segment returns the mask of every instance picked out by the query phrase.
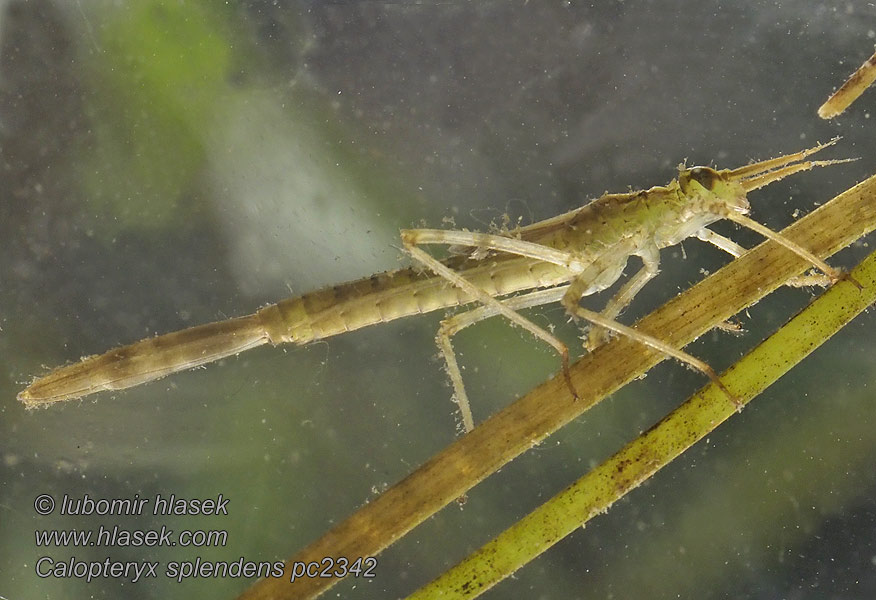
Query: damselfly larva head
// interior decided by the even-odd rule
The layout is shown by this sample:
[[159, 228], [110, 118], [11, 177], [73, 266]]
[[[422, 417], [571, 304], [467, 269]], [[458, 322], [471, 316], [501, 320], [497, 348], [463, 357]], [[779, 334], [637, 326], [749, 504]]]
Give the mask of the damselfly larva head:
[[652, 233], [655, 244], [660, 248], [675, 245], [716, 221], [726, 218], [728, 214], [747, 214], [750, 208], [745, 190], [741, 184], [728, 177], [728, 170], [718, 171], [708, 167], [679, 167], [679, 177], [665, 190], [672, 190], [671, 196], [666, 194], [668, 210], [658, 219], [654, 219]]
[[718, 171], [709, 167], [693, 167], [689, 169], [681, 169], [679, 173], [678, 182], [684, 196], [692, 201], [697, 201], [700, 206], [717, 214], [723, 214], [726, 210], [746, 215], [750, 210], [750, 205], [746, 197], [746, 191], [742, 185], [729, 176], [730, 172], [726, 170]]

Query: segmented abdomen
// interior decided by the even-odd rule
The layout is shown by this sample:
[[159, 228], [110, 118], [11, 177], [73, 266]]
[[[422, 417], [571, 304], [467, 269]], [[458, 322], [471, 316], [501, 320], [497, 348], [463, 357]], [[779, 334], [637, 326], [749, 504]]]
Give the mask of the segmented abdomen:
[[[266, 307], [258, 312], [269, 339], [274, 344], [289, 342], [303, 344], [374, 324], [469, 303], [471, 298], [446, 280], [409, 269], [401, 269], [321, 290]], [[461, 271], [461, 275], [492, 296], [501, 296], [526, 289], [553, 286], [568, 279], [569, 273], [565, 268], [527, 258], [492, 260], [487, 258], [482, 265]]]

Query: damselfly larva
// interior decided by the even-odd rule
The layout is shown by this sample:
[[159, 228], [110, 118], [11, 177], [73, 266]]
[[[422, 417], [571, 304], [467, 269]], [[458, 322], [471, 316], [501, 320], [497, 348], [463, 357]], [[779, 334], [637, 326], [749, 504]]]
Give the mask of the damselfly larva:
[[818, 115], [823, 119], [830, 119], [837, 116], [846, 110], [876, 79], [876, 52], [860, 66], [828, 99], [818, 110]]
[[[567, 347], [554, 336], [516, 312], [523, 308], [560, 301], [571, 315], [599, 326], [591, 331], [590, 347], [600, 344], [607, 329], [625, 335], [705, 372], [735, 401], [707, 364], [661, 341], [614, 320], [658, 270], [660, 249], [677, 244], [688, 237], [697, 237], [737, 256], [745, 250], [734, 242], [706, 228], [713, 222], [726, 218], [759, 233], [796, 253], [824, 273], [823, 280], [836, 281], [842, 275], [812, 253], [745, 216], [750, 210], [747, 193], [798, 172], [845, 161], [805, 159], [835, 141], [814, 148], [730, 170], [679, 167], [679, 176], [667, 185], [631, 193], [607, 194], [571, 212], [500, 234], [420, 229], [401, 231], [404, 249], [428, 271], [406, 268], [335, 286], [270, 305], [251, 315], [203, 325], [147, 339], [54, 370], [30, 383], [17, 397], [31, 408], [107, 390], [120, 390], [201, 365], [265, 344], [295, 343], [299, 345], [401, 317], [473, 303], [481, 305], [443, 320], [436, 339], [446, 362], [466, 431], [473, 429], [473, 421], [450, 339], [459, 329], [500, 313], [554, 347], [563, 358], [563, 373], [571, 390]], [[644, 264], [598, 314], [579, 306], [579, 299], [607, 288], [618, 280], [632, 255], [639, 256]], [[452, 244], [470, 251], [439, 262], [421, 249], [420, 244]]]

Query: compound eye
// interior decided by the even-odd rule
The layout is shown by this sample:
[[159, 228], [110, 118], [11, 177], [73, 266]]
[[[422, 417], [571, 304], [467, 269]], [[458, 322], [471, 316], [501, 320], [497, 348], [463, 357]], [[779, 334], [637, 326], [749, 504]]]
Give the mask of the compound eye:
[[719, 176], [717, 172], [711, 168], [701, 167], [697, 167], [690, 170], [690, 178], [698, 183], [708, 190], [712, 190], [714, 187]]

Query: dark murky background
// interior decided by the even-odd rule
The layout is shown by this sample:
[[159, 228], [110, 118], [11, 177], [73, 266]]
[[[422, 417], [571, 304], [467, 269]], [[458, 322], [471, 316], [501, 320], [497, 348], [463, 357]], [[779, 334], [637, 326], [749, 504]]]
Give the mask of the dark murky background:
[[[845, 136], [831, 156], [862, 156], [859, 162], [801, 175], [753, 194], [754, 216], [776, 229], [873, 173], [872, 90], [835, 123], [818, 120], [815, 108], [873, 50], [875, 10], [861, 2], [497, 2], [229, 2], [4, 1], [0, 13], [0, 596], [7, 598], [233, 597], [250, 584], [240, 579], [117, 581], [38, 578], [34, 566], [39, 557], [88, 560], [279, 560], [290, 555], [455, 439], [454, 406], [432, 341], [439, 314], [368, 329], [304, 348], [266, 348], [135, 389], [26, 413], [14, 396], [36, 373], [153, 334], [254, 311], [267, 302], [400, 265], [397, 230], [419, 224], [483, 228], [506, 213], [526, 223], [558, 214], [602, 193], [666, 183], [681, 160], [731, 167]], [[488, 598], [859, 598], [876, 594], [876, 565], [872, 315], [863, 315], [754, 403], [622, 502], [487, 594]], [[666, 362], [474, 489], [464, 510], [446, 509], [380, 556], [375, 581], [344, 581], [329, 593], [351, 598], [399, 597], [424, 584], [574, 480], [665, 414], [704, 382], [696, 373]], [[457, 340], [477, 421], [483, 419], [558, 370], [556, 356], [502, 322], [473, 327]], [[39, 517], [32, 504], [38, 494], [103, 497], [230, 497], [228, 517]], [[35, 529], [95, 529], [100, 525], [228, 530], [228, 544], [219, 548], [37, 548]], [[746, 335], [709, 334], [689, 349], [719, 369], [728, 365], [810, 301], [809, 291], [780, 290], [741, 316]], [[627, 321], [657, 306], [728, 260], [695, 239], [663, 253], [662, 273], [635, 302]], [[577, 338], [558, 307], [546, 307], [537, 319], [557, 324], [570, 344]], [[848, 267], [865, 249], [859, 248], [832, 259]], [[757, 236], [719, 226], [748, 246]]]

